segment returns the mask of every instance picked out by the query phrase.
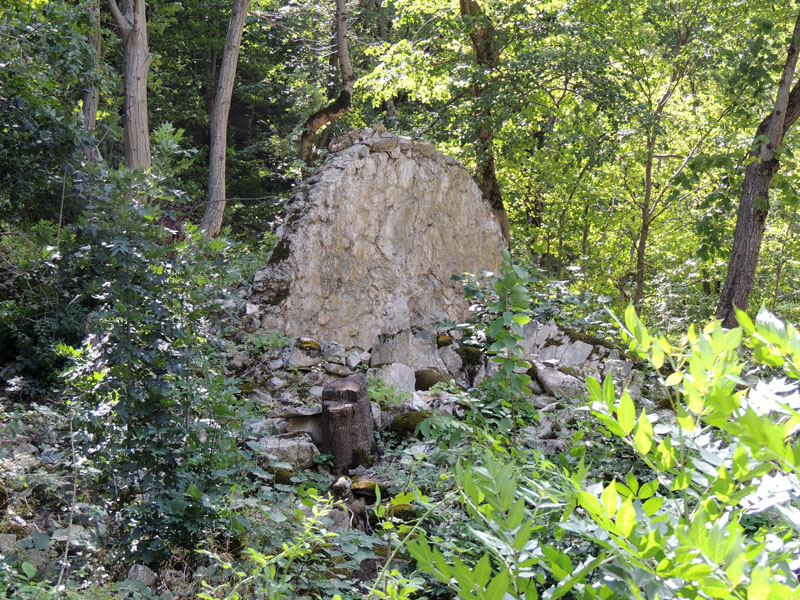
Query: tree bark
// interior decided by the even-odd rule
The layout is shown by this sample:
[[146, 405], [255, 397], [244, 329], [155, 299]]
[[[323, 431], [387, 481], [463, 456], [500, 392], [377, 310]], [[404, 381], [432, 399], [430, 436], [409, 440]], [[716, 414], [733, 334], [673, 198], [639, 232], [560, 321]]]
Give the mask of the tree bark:
[[[83, 128], [84, 138], [81, 144], [81, 149], [84, 159], [89, 162], [98, 162], [102, 160], [102, 155], [97, 147], [94, 132], [96, 128], [96, 120], [99, 104], [99, 90], [92, 79], [87, 78], [84, 92], [82, 108], [83, 118]], [[101, 49], [100, 40], [100, 7], [99, 0], [95, 0], [91, 6], [92, 17], [93, 21], [91, 33], [89, 34], [88, 39], [94, 51], [94, 64], [99, 65]]]
[[[508, 244], [509, 238], [509, 223], [496, 173], [492, 144], [493, 134], [488, 114], [478, 126], [478, 162], [477, 173], [479, 180], [479, 189], [500, 224], [503, 235]], [[476, 0], [460, 0], [460, 13], [462, 17], [473, 19], [473, 28], [470, 35], [473, 52], [473, 59], [476, 66], [488, 70], [496, 69], [499, 65], [501, 46], [497, 41], [494, 28], [482, 12], [480, 5]], [[488, 87], [473, 83], [473, 95], [476, 100], [480, 98]], [[477, 25], [477, 19], [483, 19], [482, 27]]]
[[303, 126], [300, 148], [300, 158], [309, 166], [313, 166], [313, 157], [314, 139], [318, 130], [322, 127], [336, 120], [348, 112], [351, 106], [353, 88], [355, 81], [354, 71], [351, 64], [347, 42], [346, 4], [345, 0], [336, 0], [336, 33], [337, 55], [342, 77], [342, 86], [338, 96], [335, 101], [308, 117]]
[[109, 7], [120, 34], [124, 49], [123, 67], [124, 73], [124, 104], [123, 137], [125, 160], [125, 167], [146, 170], [151, 167], [151, 161], [147, 101], [147, 77], [152, 58], [149, 52], [146, 22], [146, 11], [145, 0], [122, 0], [122, 10], [117, 4], [116, 0], [108, 0]]
[[773, 110], [761, 123], [757, 129], [752, 149], [749, 155], [751, 161], [746, 168], [734, 233], [733, 244], [726, 277], [717, 308], [716, 317], [722, 321], [724, 327], [732, 328], [737, 325], [734, 307], [746, 310], [753, 284], [769, 208], [769, 191], [772, 179], [780, 166], [775, 154], [780, 148], [786, 133], [800, 116], [800, 82], [791, 87], [798, 61], [798, 49], [800, 45], [800, 13], [798, 15], [787, 51], [787, 55]]
[[250, 0], [233, 0], [232, 15], [229, 24], [216, 93], [210, 116], [210, 139], [209, 162], [208, 201], [200, 226], [207, 237], [212, 238], [218, 236], [223, 220], [224, 209], [226, 204], [225, 185], [227, 126], [239, 51]]
[[334, 473], [340, 474], [361, 464], [370, 463], [374, 441], [374, 426], [370, 404], [367, 392], [366, 379], [363, 374], [357, 374], [330, 383], [323, 389], [321, 422], [322, 430], [321, 452], [332, 454]]

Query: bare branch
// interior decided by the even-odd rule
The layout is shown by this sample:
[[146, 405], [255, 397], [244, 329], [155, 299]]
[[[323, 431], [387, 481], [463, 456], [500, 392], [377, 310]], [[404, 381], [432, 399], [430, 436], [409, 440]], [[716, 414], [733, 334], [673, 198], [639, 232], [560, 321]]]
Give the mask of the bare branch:
[[127, 32], [131, 30], [133, 25], [121, 12], [117, 4], [116, 0], [107, 0], [109, 8], [115, 22], [123, 34], [127, 36]]

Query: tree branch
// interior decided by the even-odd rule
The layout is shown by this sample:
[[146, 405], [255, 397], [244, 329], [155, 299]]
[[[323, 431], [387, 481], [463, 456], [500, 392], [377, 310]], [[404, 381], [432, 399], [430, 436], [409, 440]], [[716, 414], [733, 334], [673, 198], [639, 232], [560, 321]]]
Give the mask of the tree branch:
[[123, 15], [118, 6], [116, 0], [107, 0], [110, 11], [115, 22], [123, 34], [126, 35], [132, 28], [132, 23]]

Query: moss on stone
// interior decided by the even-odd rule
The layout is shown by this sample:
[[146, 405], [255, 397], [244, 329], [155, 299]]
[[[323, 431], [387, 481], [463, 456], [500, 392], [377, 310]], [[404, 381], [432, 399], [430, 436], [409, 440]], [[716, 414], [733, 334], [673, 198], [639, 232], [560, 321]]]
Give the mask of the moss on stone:
[[254, 392], [257, 388], [257, 384], [251, 381], [250, 382], [246, 382], [241, 385], [239, 389], [242, 394], [250, 394]]
[[275, 306], [283, 302], [289, 295], [289, 286], [288, 282], [281, 282], [281, 284], [272, 286], [267, 291], [264, 297], [265, 304], [269, 306]]
[[321, 347], [320, 343], [314, 340], [302, 340], [298, 342], [298, 348], [307, 352], [317, 352], [317, 353], [321, 351]]
[[421, 410], [414, 410], [393, 418], [388, 427], [389, 431], [399, 438], [404, 439], [414, 436], [418, 425], [425, 420], [432, 416], [431, 411]]
[[437, 347], [440, 348], [448, 346], [453, 344], [453, 340], [451, 336], [445, 334], [437, 336]]
[[353, 460], [354, 466], [360, 465], [368, 468], [372, 466], [375, 461], [374, 457], [369, 453], [363, 449], [359, 448], [353, 452]]
[[465, 366], [476, 366], [481, 364], [483, 360], [483, 354], [481, 350], [475, 346], [463, 345], [456, 349], [456, 351]]
[[268, 260], [268, 264], [275, 264], [285, 260], [290, 256], [291, 243], [287, 237], [282, 237], [278, 242], [272, 251]]
[[397, 505], [391, 505], [388, 509], [387, 514], [391, 517], [398, 519], [405, 522], [410, 522], [418, 518], [417, 512], [411, 504], [399, 504]]
[[288, 469], [280, 467], [276, 467], [269, 470], [273, 473], [273, 480], [275, 484], [288, 485], [292, 485], [292, 478], [294, 475], [292, 471]]
[[363, 496], [370, 496], [375, 497], [375, 488], [377, 485], [384, 497], [388, 492], [386, 486], [374, 480], [366, 479], [364, 480], [353, 481], [351, 484], [351, 491], [355, 494]]

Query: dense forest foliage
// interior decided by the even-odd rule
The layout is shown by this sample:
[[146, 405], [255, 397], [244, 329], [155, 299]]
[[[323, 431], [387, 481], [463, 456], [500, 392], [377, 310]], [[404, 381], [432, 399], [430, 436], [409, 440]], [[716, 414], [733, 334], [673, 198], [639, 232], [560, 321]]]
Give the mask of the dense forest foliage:
[[[5, 0], [0, 8], [0, 378], [4, 437], [48, 423], [64, 451], [41, 473], [0, 473], [1, 530], [29, 543], [24, 552], [3, 554], [0, 597], [175, 597], [124, 578], [131, 564], [196, 573], [208, 598], [540, 598], [797, 598], [798, 505], [789, 499], [774, 512], [748, 513], [740, 504], [766, 473], [796, 486], [798, 406], [781, 404], [784, 421], [769, 421], [768, 411], [739, 409], [745, 385], [800, 376], [800, 337], [790, 325], [800, 317], [800, 169], [793, 152], [800, 144], [800, 3], [759, 0], [336, 0]], [[239, 351], [262, 352], [285, 343], [279, 333], [253, 338], [236, 333], [236, 309], [256, 270], [265, 263], [291, 191], [324, 157], [335, 136], [380, 122], [390, 131], [430, 141], [465, 164], [508, 234], [509, 262], [492, 291], [477, 293], [491, 341], [508, 339], [507, 365], [483, 392], [469, 425], [434, 419], [423, 428], [441, 447], [375, 515], [381, 545], [350, 534], [334, 541], [318, 519], [331, 510], [322, 479], [279, 481], [275, 469], [255, 467], [254, 451], [232, 433], [253, 415], [247, 379], [232, 376], [226, 363]], [[658, 445], [645, 413], [610, 382], [588, 382], [596, 424], [585, 423], [571, 450], [552, 460], [516, 447], [517, 422], [537, 420], [534, 408], [518, 406], [528, 384], [512, 352], [520, 333], [503, 313], [550, 319], [621, 346], [664, 393], [682, 428], [688, 419], [708, 437]], [[82, 511], [107, 543], [60, 547], [50, 571], [29, 556], [47, 549], [52, 528], [17, 525], [20, 493], [38, 519], [46, 507], [62, 525]], [[360, 558], [401, 552], [409, 569], [380, 569], [358, 592], [350, 578]], [[791, 404], [797, 389], [783, 379], [775, 401]], [[415, 520], [395, 518], [392, 509], [415, 504]], [[607, 438], [586, 444], [599, 423]], [[591, 467], [598, 495], [583, 484]], [[318, 506], [301, 519], [299, 504]]]

